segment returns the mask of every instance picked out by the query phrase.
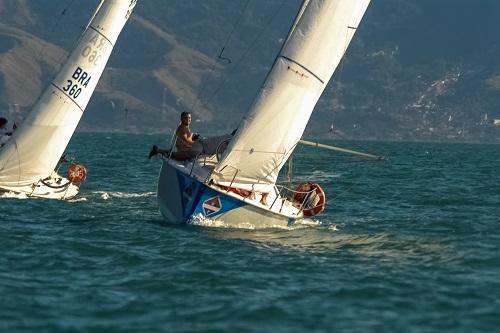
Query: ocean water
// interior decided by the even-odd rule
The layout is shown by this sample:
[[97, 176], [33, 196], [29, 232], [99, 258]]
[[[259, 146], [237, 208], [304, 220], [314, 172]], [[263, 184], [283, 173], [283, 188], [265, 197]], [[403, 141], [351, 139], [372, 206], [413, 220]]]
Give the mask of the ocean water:
[[70, 201], [27, 200], [1, 197], [0, 205], [0, 332], [11, 332], [495, 332], [500, 328], [500, 150], [498, 145], [418, 143], [333, 142], [351, 148], [359, 148], [386, 156], [386, 161], [369, 161], [313, 148], [300, 148], [294, 160], [296, 178], [320, 181], [328, 195], [327, 209], [313, 223], [288, 229], [259, 230], [218, 228], [196, 225], [170, 226], [163, 223], [156, 204], [155, 189], [160, 160], [147, 160], [148, 147], [154, 143], [165, 142], [169, 139], [158, 136], [83, 133], [75, 135], [68, 152], [89, 168], [88, 178], [79, 197]]

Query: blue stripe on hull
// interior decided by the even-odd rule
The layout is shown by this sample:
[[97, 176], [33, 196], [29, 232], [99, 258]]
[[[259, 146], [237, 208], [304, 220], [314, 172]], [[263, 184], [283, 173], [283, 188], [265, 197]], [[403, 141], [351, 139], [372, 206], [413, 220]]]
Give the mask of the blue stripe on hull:
[[186, 222], [190, 218], [206, 187], [205, 185], [183, 173], [178, 170], [176, 170], [179, 187], [182, 197], [181, 199], [183, 215], [183, 222]]
[[164, 162], [160, 174], [158, 189], [158, 199], [161, 212], [168, 220], [176, 219], [170, 222], [183, 223], [189, 221], [192, 216], [201, 214], [202, 216], [213, 219], [236, 208], [242, 207], [246, 205], [245, 203], [214, 190], [192, 177], [185, 173]]
[[241, 201], [228, 196], [224, 194], [207, 187], [206, 187], [202, 194], [192, 214], [193, 215], [197, 214], [201, 214], [208, 218], [215, 218], [234, 209], [247, 205]]
[[193, 178], [177, 170], [176, 169], [180, 189], [182, 192], [182, 201], [184, 216], [184, 222], [190, 219], [194, 215], [202, 214], [205, 217], [213, 219], [222, 214], [232, 210], [247, 205], [243, 202], [216, 191], [208, 187], [204, 184]]

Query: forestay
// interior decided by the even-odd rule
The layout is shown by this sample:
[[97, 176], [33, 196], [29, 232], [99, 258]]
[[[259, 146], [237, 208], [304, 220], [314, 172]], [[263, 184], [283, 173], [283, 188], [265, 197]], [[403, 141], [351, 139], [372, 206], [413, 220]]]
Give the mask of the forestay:
[[5, 146], [0, 149], [0, 186], [21, 186], [33, 184], [49, 176], [56, 166], [76, 128], [103, 71], [116, 41], [124, 25], [128, 19], [136, 3], [136, 0], [103, 0], [89, 25], [82, 35], [77, 46], [47, 90], [42, 95], [28, 116], [15, 132]]
[[301, 138], [314, 107], [344, 54], [370, 1], [371, 0], [310, 0], [302, 7], [296, 23], [257, 96], [241, 124], [224, 157], [214, 171], [212, 178], [217, 184], [266, 192], [275, 184], [279, 172]]

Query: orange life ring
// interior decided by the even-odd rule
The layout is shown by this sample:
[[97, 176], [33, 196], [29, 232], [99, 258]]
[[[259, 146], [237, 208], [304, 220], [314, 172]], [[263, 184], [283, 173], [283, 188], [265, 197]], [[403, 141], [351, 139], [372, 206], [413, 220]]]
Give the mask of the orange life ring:
[[326, 201], [326, 196], [324, 191], [319, 184], [315, 183], [307, 182], [301, 184], [296, 188], [296, 192], [293, 197], [293, 201], [295, 205], [302, 209], [303, 215], [307, 217], [315, 216], [320, 213], [325, 209]]
[[68, 171], [67, 176], [71, 183], [75, 184], [79, 184], [85, 180], [87, 175], [87, 171], [85, 167], [85, 166], [78, 164], [71, 164], [68, 169]]

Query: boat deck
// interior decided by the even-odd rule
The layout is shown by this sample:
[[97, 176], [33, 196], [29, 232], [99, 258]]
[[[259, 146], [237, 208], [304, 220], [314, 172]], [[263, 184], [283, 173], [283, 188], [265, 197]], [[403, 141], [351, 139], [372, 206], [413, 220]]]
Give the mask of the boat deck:
[[262, 201], [262, 193], [254, 192], [249, 196], [243, 196], [228, 189], [214, 184], [208, 184], [207, 181], [217, 162], [215, 157], [207, 156], [203, 156], [194, 161], [178, 161], [165, 158], [166, 161], [180, 171], [188, 174], [200, 182], [214, 190], [242, 201], [253, 206], [270, 211], [274, 213], [287, 216], [289, 218], [295, 219], [303, 217], [301, 210], [294, 206], [292, 202], [286, 198], [281, 196], [275, 185], [273, 192], [272, 190], [265, 199], [265, 205]]

